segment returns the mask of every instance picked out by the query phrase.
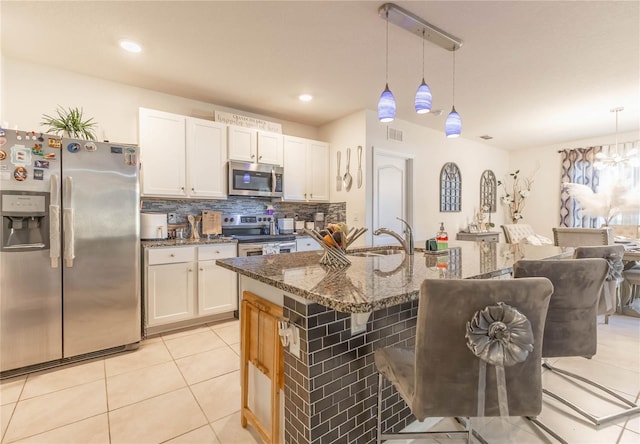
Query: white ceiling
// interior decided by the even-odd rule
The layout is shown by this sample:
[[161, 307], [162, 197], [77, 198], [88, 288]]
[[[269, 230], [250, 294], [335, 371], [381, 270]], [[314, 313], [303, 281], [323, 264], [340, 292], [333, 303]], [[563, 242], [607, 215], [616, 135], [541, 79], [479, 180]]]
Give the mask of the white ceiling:
[[[172, 94], [318, 127], [364, 108], [375, 110], [385, 82], [385, 22], [376, 12], [383, 1], [229, 1], [141, 1], [69, 2], [1, 1], [3, 55]], [[463, 137], [511, 150], [613, 134], [616, 128], [612, 107], [624, 106], [619, 125], [620, 133], [640, 129], [640, 1], [397, 1], [399, 5], [465, 42], [456, 55], [456, 108], [463, 118]], [[452, 104], [452, 53], [426, 42], [426, 77], [434, 95], [433, 108], [445, 110], [441, 116], [414, 114], [413, 96], [422, 76], [422, 39], [392, 24], [389, 28], [389, 84], [396, 98], [399, 118], [442, 131]], [[124, 54], [116, 44], [120, 38], [133, 38], [145, 47], [140, 55]], [[306, 91], [316, 98], [310, 103], [301, 103], [296, 97]], [[478, 139], [484, 133], [495, 137], [489, 142]]]

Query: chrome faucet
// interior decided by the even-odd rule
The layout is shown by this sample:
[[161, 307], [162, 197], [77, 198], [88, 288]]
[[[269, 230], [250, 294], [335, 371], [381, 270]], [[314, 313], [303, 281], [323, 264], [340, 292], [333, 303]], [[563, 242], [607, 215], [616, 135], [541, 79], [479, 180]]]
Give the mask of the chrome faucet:
[[374, 235], [388, 234], [398, 240], [401, 245], [404, 249], [407, 254], [412, 255], [414, 254], [414, 243], [413, 232], [412, 228], [408, 222], [398, 216], [396, 219], [404, 223], [406, 227], [404, 231], [405, 235], [404, 239], [397, 233], [387, 228], [380, 228], [374, 231]]

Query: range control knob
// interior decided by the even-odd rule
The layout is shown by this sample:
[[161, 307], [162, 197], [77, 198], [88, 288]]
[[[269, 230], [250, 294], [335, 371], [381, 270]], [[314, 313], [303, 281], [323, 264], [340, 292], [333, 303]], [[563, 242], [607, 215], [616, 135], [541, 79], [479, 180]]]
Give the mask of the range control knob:
[[234, 217], [230, 218], [230, 222], [233, 223], [234, 222], [234, 218], [232, 218]]
[[229, 220], [229, 218], [224, 218], [224, 222], [228, 222]]

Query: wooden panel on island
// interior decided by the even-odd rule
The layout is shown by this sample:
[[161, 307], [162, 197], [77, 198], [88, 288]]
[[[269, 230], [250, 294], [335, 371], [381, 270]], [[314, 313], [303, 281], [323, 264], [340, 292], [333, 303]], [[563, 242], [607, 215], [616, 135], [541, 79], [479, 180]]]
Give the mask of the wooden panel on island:
[[[241, 338], [242, 344], [241, 353], [242, 389], [241, 423], [244, 428], [249, 424], [255, 427], [265, 444], [276, 444], [280, 442], [280, 393], [284, 385], [284, 371], [283, 348], [281, 344], [278, 328], [278, 321], [283, 319], [283, 307], [274, 304], [248, 291], [243, 291], [241, 318]], [[249, 364], [251, 364], [271, 381], [270, 400], [270, 424], [266, 425], [252, 409], [249, 400], [249, 375], [250, 371]]]

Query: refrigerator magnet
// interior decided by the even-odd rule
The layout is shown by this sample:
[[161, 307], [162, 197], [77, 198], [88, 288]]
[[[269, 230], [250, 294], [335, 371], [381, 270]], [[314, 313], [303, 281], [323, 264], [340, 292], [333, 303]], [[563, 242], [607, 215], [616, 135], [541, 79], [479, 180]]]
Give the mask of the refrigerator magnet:
[[5, 160], [6, 158], [6, 152], [4, 150], [0, 150], [0, 161]]
[[35, 160], [34, 162], [34, 166], [37, 168], [43, 168], [48, 169], [49, 167], [49, 161], [47, 160]]
[[44, 158], [50, 161], [54, 161], [57, 160], [56, 157], [56, 153], [55, 153], [51, 152], [53, 153], [48, 153], [44, 155]]
[[1, 136], [0, 137], [0, 146], [4, 146], [6, 144], [7, 140], [5, 137]]
[[15, 145], [11, 147], [11, 161], [14, 165], [19, 166], [25, 166], [30, 165], [32, 161], [32, 157], [31, 150], [27, 148], [23, 145]]
[[48, 147], [53, 148], [61, 148], [61, 140], [59, 139], [48, 138]]
[[77, 153], [81, 148], [80, 144], [76, 142], [72, 142], [67, 145], [67, 150], [71, 153]]
[[89, 152], [95, 152], [97, 149], [97, 147], [95, 143], [93, 142], [86, 142], [84, 146], [85, 150]]
[[35, 155], [39, 156], [43, 156], [44, 154], [42, 151], [42, 145], [37, 143], [36, 143], [32, 149], [32, 153]]
[[110, 149], [111, 153], [114, 154], [122, 154], [123, 152], [123, 151], [122, 147], [116, 146], [111, 146]]
[[34, 180], [43, 180], [44, 174], [44, 170], [40, 169], [34, 169], [34, 173], [33, 176]]
[[19, 166], [21, 167], [17, 167], [14, 171], [14, 179], [17, 181], [25, 181], [27, 178], [28, 173], [27, 172], [26, 168]]

